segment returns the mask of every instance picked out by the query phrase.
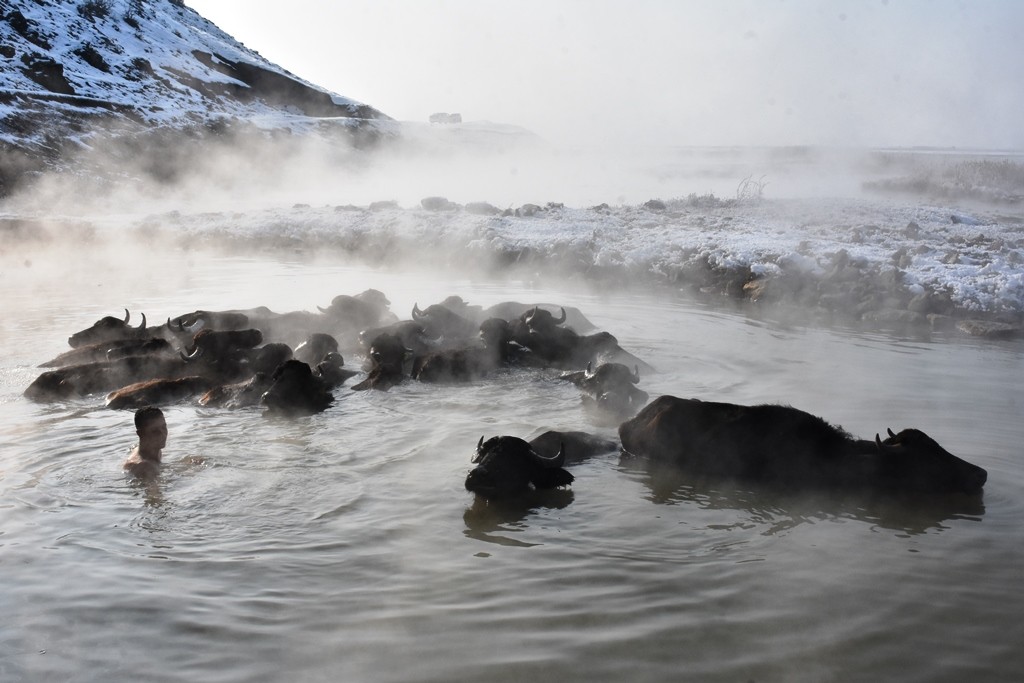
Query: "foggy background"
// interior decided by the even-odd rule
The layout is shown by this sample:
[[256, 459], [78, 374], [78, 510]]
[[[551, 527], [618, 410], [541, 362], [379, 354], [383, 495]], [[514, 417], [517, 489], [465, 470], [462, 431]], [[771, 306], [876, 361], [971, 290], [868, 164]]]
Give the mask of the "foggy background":
[[731, 0], [727, 2], [578, 0], [498, 2], [493, 0], [354, 0], [343, 3], [265, 0], [188, 0], [187, 4], [250, 47], [304, 79], [370, 105], [399, 120], [425, 121], [432, 112], [460, 112], [466, 121], [491, 121], [524, 126], [552, 143], [646, 145], [819, 145], [864, 147], [925, 146], [991, 149], [1024, 149], [1019, 113], [1024, 110], [1022, 30], [1024, 26], [1024, 3], [1008, 0], [879, 0], [819, 2], [808, 0]]

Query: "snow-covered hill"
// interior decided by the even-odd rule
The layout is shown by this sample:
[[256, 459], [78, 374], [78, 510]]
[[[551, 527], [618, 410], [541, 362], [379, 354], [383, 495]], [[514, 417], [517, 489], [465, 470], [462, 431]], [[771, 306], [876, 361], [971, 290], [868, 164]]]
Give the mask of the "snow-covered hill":
[[319, 88], [270, 63], [176, 0], [0, 0], [0, 147], [9, 164], [31, 167], [43, 160], [52, 164], [94, 144], [97, 137], [132, 135], [154, 130], [220, 131], [240, 122], [264, 131], [321, 129], [327, 126], [363, 136], [389, 117], [369, 106]]

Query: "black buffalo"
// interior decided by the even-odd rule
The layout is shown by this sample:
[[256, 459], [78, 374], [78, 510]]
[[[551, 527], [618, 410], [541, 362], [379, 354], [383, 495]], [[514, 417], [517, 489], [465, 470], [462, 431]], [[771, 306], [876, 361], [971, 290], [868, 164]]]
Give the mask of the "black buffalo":
[[137, 339], [120, 339], [102, 342], [98, 342], [73, 348], [42, 364], [38, 367], [59, 367], [110, 360], [136, 355], [160, 355], [171, 356], [176, 354], [171, 343], [162, 337], [150, 337]]
[[[189, 366], [192, 374], [203, 375], [210, 378], [214, 383], [228, 383], [242, 380], [261, 370], [266, 371], [277, 367], [282, 355], [291, 356], [291, 349], [286, 345], [277, 343], [266, 351], [257, 351], [255, 347], [262, 343], [263, 335], [259, 329], [233, 330], [219, 330], [203, 329], [194, 336], [192, 345], [188, 353], [182, 352], [181, 357]], [[270, 358], [260, 363], [260, 367], [253, 368], [251, 362], [254, 358], [258, 358], [263, 354], [269, 354]]]
[[464, 317], [441, 304], [433, 304], [422, 310], [419, 309], [418, 304], [414, 304], [411, 315], [413, 320], [422, 325], [426, 336], [432, 339], [442, 337], [446, 343], [459, 343], [473, 338], [477, 333], [480, 325], [475, 320]]
[[102, 318], [89, 327], [71, 335], [68, 340], [68, 345], [74, 348], [102, 342], [125, 339], [134, 339], [147, 338], [151, 336], [147, 331], [145, 314], [141, 315], [141, 323], [136, 327], [129, 326], [130, 312], [125, 308], [125, 315], [123, 319], [111, 316]]
[[387, 390], [405, 379], [404, 363], [406, 358], [411, 352], [404, 345], [399, 337], [385, 333], [377, 336], [370, 345], [369, 358], [371, 365], [367, 378], [351, 388], [356, 391], [372, 389]]
[[633, 416], [648, 400], [648, 394], [636, 386], [640, 378], [639, 369], [636, 365], [631, 369], [620, 363], [600, 363], [594, 370], [592, 364], [588, 364], [586, 370], [563, 374], [562, 378], [573, 382], [582, 391], [584, 404], [587, 408], [594, 409], [605, 415], [621, 420]]
[[560, 451], [564, 454], [566, 466], [579, 463], [597, 455], [615, 452], [619, 450], [619, 442], [582, 431], [565, 431], [549, 430], [528, 441], [531, 447], [535, 452], [543, 457], [549, 458], [556, 457]]
[[488, 319], [480, 325], [478, 335], [480, 346], [452, 349], [444, 349], [424, 354], [418, 354], [413, 358], [412, 376], [422, 381], [433, 382], [463, 382], [476, 380], [513, 361], [511, 344], [511, 328], [506, 321], [498, 319]]
[[273, 373], [269, 387], [261, 398], [261, 403], [266, 409], [266, 414], [286, 416], [290, 417], [315, 414], [328, 408], [334, 400], [329, 387], [318, 377], [314, 375], [309, 365], [300, 361], [292, 359], [280, 365]]
[[526, 440], [511, 436], [499, 436], [486, 440], [481, 437], [472, 461], [477, 466], [466, 475], [465, 489], [487, 498], [501, 498], [524, 493], [532, 487], [536, 489], [552, 489], [571, 484], [574, 479], [573, 475], [563, 468], [566, 453], [561, 448], [554, 457], [545, 457], [536, 452]]
[[607, 355], [615, 354], [621, 351], [616, 338], [608, 332], [600, 332], [585, 336], [577, 334], [571, 329], [555, 326], [546, 330], [530, 328], [524, 333], [520, 330], [514, 337], [514, 341], [529, 349], [535, 357], [549, 366], [567, 370], [572, 370], [582, 368], [591, 363], [598, 362]]
[[595, 325], [577, 308], [571, 306], [567, 307], [547, 303], [535, 304], [526, 304], [518, 302], [509, 301], [496, 304], [484, 310], [482, 314], [482, 318], [496, 317], [511, 321], [512, 320], [520, 319], [531, 311], [556, 309], [560, 311], [559, 318], [564, 314], [565, 318], [561, 324], [579, 333], [588, 332], [595, 329]]
[[192, 341], [192, 346], [187, 352], [187, 356], [190, 360], [206, 356], [219, 360], [229, 357], [241, 350], [251, 349], [260, 345], [263, 341], [264, 335], [259, 329], [231, 330], [220, 330], [204, 329], [195, 334]]
[[369, 289], [357, 295], [337, 295], [327, 308], [317, 307], [321, 314], [346, 330], [358, 331], [370, 327], [389, 324], [397, 319], [389, 308], [390, 302], [383, 293], [375, 289]]
[[360, 346], [367, 351], [375, 339], [382, 334], [389, 334], [400, 338], [404, 346], [415, 354], [422, 354], [435, 349], [437, 345], [433, 343], [439, 337], [429, 338], [423, 325], [417, 321], [407, 320], [392, 323], [386, 326], [369, 328], [361, 331], [358, 336]]
[[332, 352], [326, 355], [313, 369], [314, 374], [321, 379], [328, 388], [333, 388], [339, 386], [358, 373], [357, 372], [344, 367], [344, 359], [340, 353]]
[[339, 349], [338, 341], [331, 335], [324, 333], [313, 333], [295, 348], [294, 357], [308, 364], [312, 367], [321, 361], [330, 353], [337, 353]]
[[189, 372], [188, 366], [181, 358], [156, 356], [131, 356], [114, 360], [72, 365], [44, 372], [31, 383], [23, 394], [34, 401], [52, 401], [85, 396], [94, 393], [107, 393], [129, 384], [157, 378], [171, 379], [197, 373]]
[[857, 439], [820, 418], [788, 406], [774, 405], [746, 406], [661, 396], [618, 428], [625, 453], [671, 463], [697, 474], [757, 481], [789, 489], [803, 489], [815, 487], [880, 490], [913, 493], [979, 493], [988, 478], [985, 470], [954, 456], [921, 431], [908, 428], [883, 440], [876, 436], [874, 440]]

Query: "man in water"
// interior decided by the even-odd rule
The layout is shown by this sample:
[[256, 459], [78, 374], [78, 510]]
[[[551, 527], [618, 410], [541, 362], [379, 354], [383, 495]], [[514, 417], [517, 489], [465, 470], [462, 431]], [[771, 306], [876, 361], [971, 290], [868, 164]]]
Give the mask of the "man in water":
[[166, 422], [162, 411], [156, 407], [150, 406], [139, 409], [135, 414], [134, 420], [139, 440], [138, 444], [132, 451], [122, 467], [127, 471], [141, 479], [153, 478], [159, 473], [162, 455], [162, 450], [165, 446], [168, 434]]

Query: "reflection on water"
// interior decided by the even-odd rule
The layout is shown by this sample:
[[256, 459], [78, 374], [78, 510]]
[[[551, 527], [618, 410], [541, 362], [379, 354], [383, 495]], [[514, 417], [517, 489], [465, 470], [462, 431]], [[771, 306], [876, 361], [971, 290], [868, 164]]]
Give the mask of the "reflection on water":
[[537, 544], [522, 541], [507, 535], [521, 531], [526, 528], [525, 519], [539, 508], [562, 509], [572, 503], [575, 494], [570, 490], [560, 489], [552, 490], [532, 490], [521, 495], [505, 499], [489, 500], [475, 495], [472, 505], [466, 509], [463, 517], [466, 527], [465, 536], [474, 539], [503, 545], [527, 547]]
[[730, 480], [696, 478], [683, 469], [624, 454], [620, 462], [622, 471], [642, 483], [649, 492], [647, 500], [661, 505], [692, 504], [706, 510], [727, 510], [742, 513], [747, 529], [758, 529], [767, 536], [789, 531], [799, 525], [846, 519], [860, 521], [881, 529], [912, 535], [948, 529], [946, 522], [957, 520], [981, 521], [985, 513], [983, 495], [904, 495], [886, 492], [854, 491], [848, 492], [824, 491], [796, 493], [771, 489], [764, 486]]
[[[256, 681], [297, 680], [449, 681], [508, 680], [757, 681], [1014, 679], [1022, 666], [1018, 569], [1024, 559], [1024, 472], [1019, 457], [1022, 351], [1019, 345], [914, 342], [759, 321], [628, 291], [595, 294], [556, 284], [542, 290], [522, 282], [478, 282], [314, 264], [215, 258], [193, 253], [187, 265], [153, 264], [154, 279], [120, 278], [78, 286], [32, 281], [35, 297], [12, 296], [17, 324], [0, 328], [5, 354], [0, 375], [0, 603], [7, 628], [0, 630], [0, 679], [9, 680], [103, 679]], [[462, 487], [480, 435], [532, 436], [546, 429], [583, 429], [614, 439], [615, 427], [591, 424], [576, 389], [547, 371], [526, 370], [459, 387], [405, 383], [386, 393], [339, 390], [335, 404], [320, 415], [294, 420], [263, 419], [258, 410], [218, 411], [182, 403], [165, 409], [170, 435], [161, 476], [151, 485], [126, 478], [120, 467], [135, 438], [130, 412], [108, 411], [95, 399], [36, 405], [20, 397], [42, 361], [62, 351], [68, 333], [127, 305], [157, 319], [191, 310], [266, 305], [277, 310], [307, 309], [370, 286], [383, 290], [400, 312], [456, 293], [482, 306], [505, 300], [554, 300], [577, 306], [658, 371], [640, 379], [643, 391], [745, 403], [782, 402], [813, 412], [859, 435], [918, 426], [952, 452], [989, 470], [984, 499], [923, 501], [821, 495], [796, 498], [752, 487], [698, 482], [603, 455], [572, 466], [573, 486], [498, 503], [480, 501]], [[0, 278], [0, 296], [15, 284]]]

